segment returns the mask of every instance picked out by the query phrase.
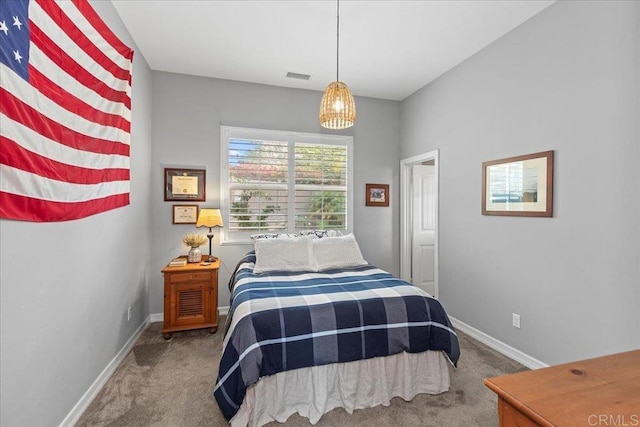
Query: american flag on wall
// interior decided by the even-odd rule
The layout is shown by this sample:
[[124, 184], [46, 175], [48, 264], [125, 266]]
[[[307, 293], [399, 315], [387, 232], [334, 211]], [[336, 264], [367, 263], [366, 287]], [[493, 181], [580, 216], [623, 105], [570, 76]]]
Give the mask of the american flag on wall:
[[86, 0], [57, 1], [47, 0], [0, 0], [0, 218], [43, 222], [72, 220], [129, 205], [130, 165], [131, 72], [133, 51], [119, 40], [97, 14]]

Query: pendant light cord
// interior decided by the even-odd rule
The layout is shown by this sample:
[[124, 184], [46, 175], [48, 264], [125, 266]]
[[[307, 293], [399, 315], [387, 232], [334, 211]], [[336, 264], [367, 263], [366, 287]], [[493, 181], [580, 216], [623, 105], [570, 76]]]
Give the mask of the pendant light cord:
[[339, 25], [339, 0], [337, 0], [337, 46], [336, 53], [337, 51], [336, 68], [336, 81], [339, 81]]

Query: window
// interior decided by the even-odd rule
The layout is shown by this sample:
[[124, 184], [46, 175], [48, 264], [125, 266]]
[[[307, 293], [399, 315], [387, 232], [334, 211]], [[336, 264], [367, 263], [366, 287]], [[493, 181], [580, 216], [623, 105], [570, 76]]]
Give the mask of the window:
[[302, 230], [333, 229], [348, 231], [352, 230], [352, 167], [353, 138], [349, 136], [328, 135], [264, 130], [221, 126], [221, 204], [225, 225], [221, 235], [223, 243], [248, 243], [250, 235], [262, 232], [291, 233]]

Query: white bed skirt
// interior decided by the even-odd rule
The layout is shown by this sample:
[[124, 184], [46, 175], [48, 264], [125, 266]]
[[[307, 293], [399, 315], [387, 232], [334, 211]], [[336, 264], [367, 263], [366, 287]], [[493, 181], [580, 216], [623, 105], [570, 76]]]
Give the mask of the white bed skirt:
[[261, 426], [272, 421], [285, 422], [288, 417], [295, 413], [308, 418], [314, 426], [324, 414], [337, 407], [343, 407], [350, 415], [356, 409], [372, 407], [382, 405], [388, 406], [392, 397], [401, 397], [409, 402], [419, 393], [438, 394], [449, 390], [450, 383], [448, 361], [441, 351], [427, 351], [422, 353], [400, 353], [395, 355], [345, 363], [324, 365], [283, 372], [263, 378], [248, 389], [243, 404], [231, 421], [232, 427]]

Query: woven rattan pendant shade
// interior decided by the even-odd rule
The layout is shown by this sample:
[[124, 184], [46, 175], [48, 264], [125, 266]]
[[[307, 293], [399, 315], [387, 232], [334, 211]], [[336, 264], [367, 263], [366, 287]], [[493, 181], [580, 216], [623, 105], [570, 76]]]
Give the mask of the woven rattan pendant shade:
[[322, 98], [319, 117], [320, 123], [322, 127], [330, 129], [344, 129], [354, 125], [356, 118], [356, 109], [354, 99], [351, 92], [345, 83], [336, 81], [329, 84], [325, 90]]
[[345, 83], [339, 81], [339, 0], [337, 0], [336, 27], [336, 80], [328, 85], [322, 97], [320, 109], [319, 120], [322, 127], [330, 129], [343, 129], [348, 128], [354, 125], [356, 118], [356, 111], [355, 102], [352, 93]]

